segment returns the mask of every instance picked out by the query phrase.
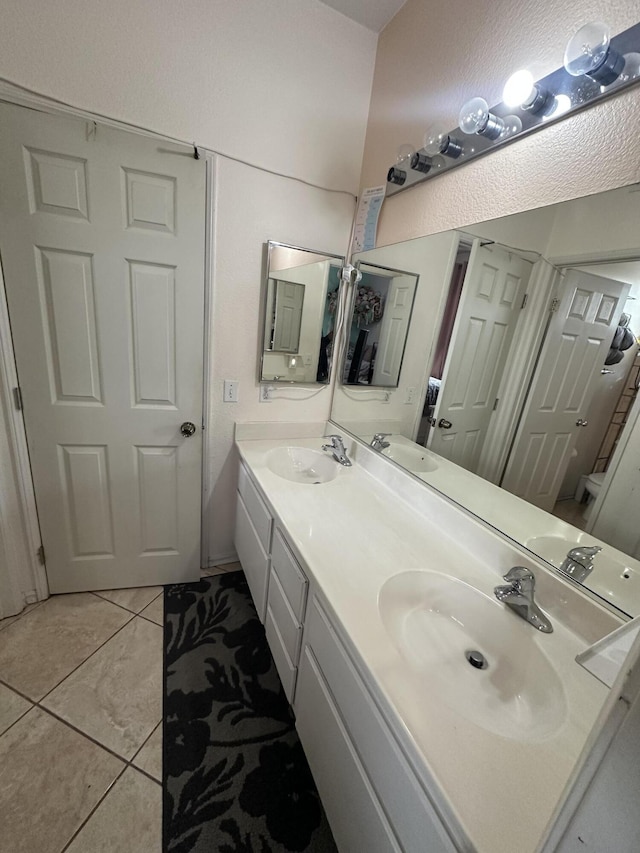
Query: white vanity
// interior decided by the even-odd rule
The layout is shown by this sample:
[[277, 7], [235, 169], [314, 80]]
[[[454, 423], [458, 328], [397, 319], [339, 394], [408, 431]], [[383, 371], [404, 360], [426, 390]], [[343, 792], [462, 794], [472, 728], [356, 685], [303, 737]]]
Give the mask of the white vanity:
[[[574, 660], [577, 654], [623, 623], [616, 616], [486, 525], [411, 478], [363, 444], [349, 448], [354, 464], [348, 469], [318, 454], [322, 438], [241, 440], [235, 543], [261, 620], [339, 849], [344, 853], [365, 851], [534, 853], [609, 691]], [[553, 623], [554, 633], [542, 634], [494, 598], [493, 589], [516, 564], [532, 569], [537, 579], [536, 600]], [[485, 670], [470, 665], [467, 652], [481, 651], [489, 665]]]

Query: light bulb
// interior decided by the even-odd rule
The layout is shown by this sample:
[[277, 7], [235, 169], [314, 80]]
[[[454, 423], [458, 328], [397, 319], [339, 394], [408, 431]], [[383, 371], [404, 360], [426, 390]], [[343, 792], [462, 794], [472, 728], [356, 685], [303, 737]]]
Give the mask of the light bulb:
[[408, 166], [415, 152], [415, 148], [408, 144], [402, 144], [397, 150], [396, 166]]
[[503, 118], [504, 126], [499, 136], [499, 140], [505, 140], [516, 135], [522, 131], [522, 121], [518, 116], [510, 115]]
[[564, 58], [564, 66], [567, 72], [573, 76], [587, 76], [604, 86], [610, 85], [619, 77], [624, 67], [624, 57], [616, 51], [610, 47], [610, 31], [608, 26], [601, 22], [590, 22], [579, 29], [569, 41], [566, 48]]
[[504, 129], [504, 124], [503, 120], [491, 113], [488, 105], [486, 101], [480, 97], [476, 97], [467, 102], [462, 108], [459, 115], [459, 120], [460, 128], [466, 133], [471, 135], [476, 134], [481, 135], [493, 140], [497, 139]]
[[534, 81], [533, 76], [528, 70], [520, 70], [511, 75], [503, 88], [503, 101], [507, 107], [512, 108], [519, 107], [524, 110], [535, 114], [545, 111], [550, 108], [553, 95]]
[[423, 141], [423, 146], [426, 153], [429, 157], [434, 157], [441, 154], [453, 158], [459, 157], [463, 149], [462, 144], [440, 125], [432, 125], [425, 133]]

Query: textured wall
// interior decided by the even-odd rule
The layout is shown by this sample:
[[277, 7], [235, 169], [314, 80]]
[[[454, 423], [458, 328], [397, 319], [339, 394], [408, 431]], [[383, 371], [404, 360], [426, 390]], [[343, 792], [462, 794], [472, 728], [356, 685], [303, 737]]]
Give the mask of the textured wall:
[[[639, 20], [636, 0], [587, 0], [578, 6], [568, 0], [532, 2], [525, 0], [452, 0], [444, 5], [409, 0], [380, 35], [361, 183], [362, 187], [383, 183], [400, 143], [421, 144], [425, 128], [433, 121], [442, 119], [448, 128], [456, 127], [459, 109], [468, 98], [480, 94], [491, 104], [501, 100], [502, 85], [513, 71], [525, 67], [539, 78], [561, 65], [566, 42], [580, 25], [591, 20], [607, 20], [615, 34]], [[468, 224], [634, 182], [640, 179], [637, 139], [640, 131], [639, 87], [487, 156], [386, 201], [380, 223], [378, 245]]]
[[3, 0], [0, 33], [0, 75], [77, 106], [129, 121], [323, 184], [356, 191], [358, 182], [377, 36], [315, 0], [126, 0]]

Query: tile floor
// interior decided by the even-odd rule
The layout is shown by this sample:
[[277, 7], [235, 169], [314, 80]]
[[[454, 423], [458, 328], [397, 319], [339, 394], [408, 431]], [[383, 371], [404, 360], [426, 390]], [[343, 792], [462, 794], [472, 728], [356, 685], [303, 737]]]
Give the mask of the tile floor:
[[[19, 615], [0, 622], [0, 851], [16, 853], [161, 853], [163, 602], [162, 586], [134, 589], [58, 595], [29, 607]], [[204, 576], [240, 568], [238, 562], [203, 571]]]
[[554, 507], [552, 514], [566, 522], [582, 530], [585, 529], [587, 522], [583, 517], [586, 507], [586, 503], [579, 503], [574, 500], [568, 499], [557, 501]]

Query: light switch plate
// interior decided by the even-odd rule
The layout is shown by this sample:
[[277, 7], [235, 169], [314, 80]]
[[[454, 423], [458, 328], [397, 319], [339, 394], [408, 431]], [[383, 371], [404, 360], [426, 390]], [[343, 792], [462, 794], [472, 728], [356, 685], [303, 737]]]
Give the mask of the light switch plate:
[[238, 388], [239, 384], [238, 380], [231, 380], [229, 379], [224, 381], [224, 396], [223, 398], [225, 402], [238, 402]]

